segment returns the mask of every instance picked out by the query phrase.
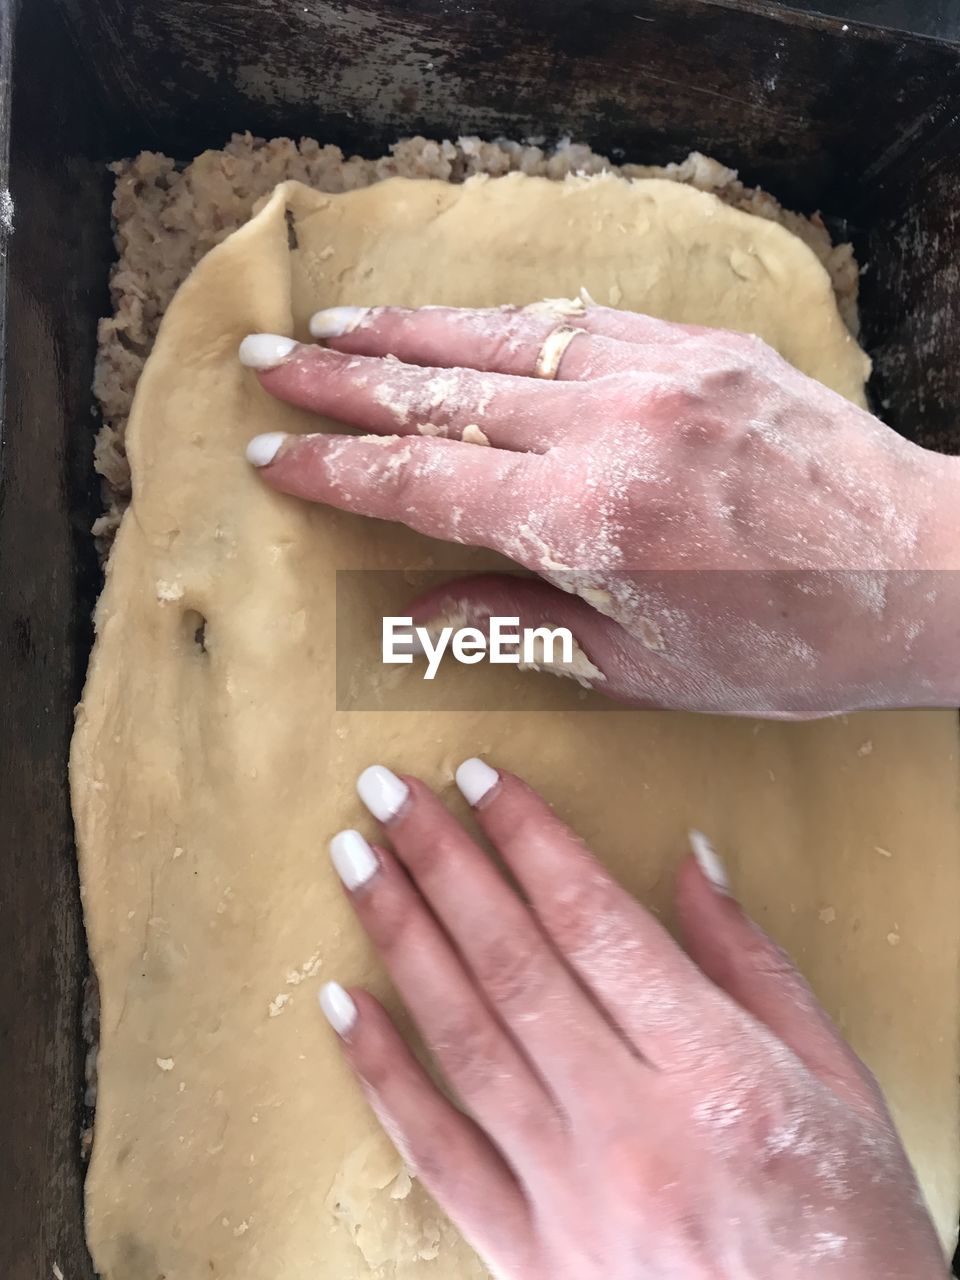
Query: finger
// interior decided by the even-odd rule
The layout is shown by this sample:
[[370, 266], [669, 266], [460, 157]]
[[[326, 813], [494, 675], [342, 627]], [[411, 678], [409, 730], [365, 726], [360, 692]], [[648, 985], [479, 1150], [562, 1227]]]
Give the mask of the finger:
[[594, 304], [589, 306], [579, 323], [591, 333], [624, 343], [645, 346], [668, 346], [680, 344], [692, 337], [717, 332], [704, 326], [679, 323], [632, 311], [601, 306]]
[[278, 363], [275, 346], [261, 356], [258, 344], [291, 342], [255, 334], [241, 345], [241, 360], [256, 367], [262, 387], [278, 398], [299, 407], [372, 432], [392, 435], [437, 436], [506, 449], [544, 451], [554, 439], [565, 437], [569, 425], [583, 417], [582, 388], [482, 372], [472, 368], [427, 368], [372, 356], [352, 356], [318, 346], [293, 344]]
[[487, 1007], [456, 951], [401, 867], [386, 849], [372, 849], [357, 831], [341, 832], [331, 844], [331, 855], [360, 920], [378, 950], [397, 989], [443, 1073], [464, 1105], [515, 1166], [556, 1159], [560, 1119], [555, 1104], [532, 1067]]
[[644, 367], [644, 352], [634, 349], [638, 346], [671, 345], [708, 330], [695, 326], [678, 325], [636, 313], [584, 304], [578, 300], [558, 300], [522, 308], [465, 309], [434, 307], [416, 309], [339, 307], [318, 313], [310, 320], [313, 336], [326, 340], [338, 351], [373, 356], [393, 355], [405, 363], [449, 368], [459, 366], [529, 377], [536, 375], [547, 339], [559, 329], [581, 330], [581, 336], [565, 350], [555, 376], [568, 380], [581, 380]]
[[502, 1158], [476, 1124], [457, 1110], [435, 1087], [377, 1001], [363, 991], [348, 993], [331, 983], [321, 993], [322, 1008], [339, 1036], [349, 1063], [358, 1076], [371, 1107], [413, 1176], [418, 1178], [481, 1255], [502, 1266], [505, 1274], [527, 1274], [524, 1262], [533, 1252], [533, 1233], [523, 1192]]
[[[544, 483], [542, 468], [547, 459], [495, 449], [481, 449], [452, 440], [390, 437], [359, 437], [328, 435], [286, 436], [273, 434], [254, 438], [246, 453], [270, 487], [292, 495], [367, 516], [401, 522], [422, 533], [448, 541], [487, 546], [519, 559], [525, 550], [516, 540], [517, 525], [523, 523]], [[533, 547], [527, 549], [532, 562], [535, 557]]]
[[537, 794], [513, 774], [493, 770], [481, 760], [470, 760], [457, 769], [457, 783], [481, 825], [519, 881], [547, 935], [622, 1032], [647, 1060], [668, 1071], [701, 1060], [705, 1045], [715, 1046], [729, 1025], [728, 1007], [660, 924], [609, 876], [593, 855]]
[[677, 906], [688, 953], [705, 975], [780, 1039], [829, 1087], [853, 1104], [875, 1108], [879, 1098], [873, 1078], [845, 1042], [788, 956], [747, 916], [729, 892], [722, 865], [702, 836], [693, 836], [699, 857], [691, 856], [682, 864], [677, 881]]
[[549, 944], [529, 912], [483, 852], [428, 788], [412, 777], [399, 778], [381, 765], [363, 772], [357, 786], [364, 803], [388, 831], [395, 850], [451, 940], [488, 1003], [562, 1107], [570, 1114], [582, 1114], [609, 1098], [611, 1089], [627, 1087], [638, 1067], [634, 1057]]
[[[518, 666], [549, 671], [616, 697], [622, 692], [619, 677], [622, 649], [627, 639], [620, 624], [598, 612], [591, 604], [540, 579], [491, 574], [456, 580], [431, 589], [411, 602], [409, 609], [413, 624], [432, 630], [453, 617], [491, 637], [492, 626], [498, 627], [499, 643], [506, 648], [509, 633], [528, 635], [529, 652], [517, 645]], [[566, 630], [569, 639], [557, 633]]]
[[[565, 381], [583, 381], [637, 367], [638, 352], [628, 345], [606, 337], [591, 334], [585, 326], [583, 308], [569, 316], [559, 309], [530, 307], [475, 310], [433, 307], [416, 310], [389, 308], [367, 310], [345, 323], [341, 313], [354, 310], [345, 308], [319, 313], [310, 323], [314, 336], [325, 338], [339, 351], [371, 356], [391, 354], [410, 365], [471, 368], [501, 375], [517, 375], [528, 381], [535, 378]], [[341, 335], [331, 332], [346, 323], [353, 326]]]
[[[568, 677], [621, 703], [644, 707], [691, 706], [703, 698], [702, 689], [688, 669], [669, 663], [656, 625], [642, 618], [638, 636], [629, 632], [613, 615], [618, 608], [615, 597], [630, 590], [633, 575], [617, 572], [600, 575], [610, 589], [602, 587], [596, 574], [544, 568], [544, 559], [533, 552], [524, 562], [552, 581], [508, 575], [479, 575], [444, 583], [418, 596], [408, 607], [414, 626], [425, 627], [431, 635], [454, 619], [485, 633], [492, 648], [494, 625], [499, 629], [499, 643], [504, 647], [508, 633], [528, 635], [534, 655], [518, 664]], [[573, 531], [572, 521], [567, 523], [567, 534]]]

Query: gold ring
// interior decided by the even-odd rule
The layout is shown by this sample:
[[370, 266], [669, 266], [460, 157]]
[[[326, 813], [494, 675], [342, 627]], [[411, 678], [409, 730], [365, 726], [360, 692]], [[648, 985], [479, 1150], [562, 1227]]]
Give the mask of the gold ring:
[[551, 380], [556, 380], [562, 358], [572, 340], [584, 330], [569, 326], [561, 325], [548, 334], [541, 347], [535, 365], [535, 377]]

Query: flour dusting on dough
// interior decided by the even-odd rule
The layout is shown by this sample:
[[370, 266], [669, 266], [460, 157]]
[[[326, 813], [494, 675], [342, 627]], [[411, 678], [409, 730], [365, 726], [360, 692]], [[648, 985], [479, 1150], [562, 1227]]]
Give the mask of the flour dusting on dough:
[[171, 603], [181, 600], [185, 594], [183, 585], [178, 581], [171, 582], [162, 579], [157, 581], [156, 586], [156, 595], [158, 600], [164, 603]]

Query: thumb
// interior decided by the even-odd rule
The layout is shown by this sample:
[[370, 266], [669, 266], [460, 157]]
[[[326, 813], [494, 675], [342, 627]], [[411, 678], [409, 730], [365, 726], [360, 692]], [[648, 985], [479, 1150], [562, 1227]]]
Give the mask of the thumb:
[[677, 880], [677, 910], [688, 953], [704, 974], [758, 1021], [766, 1025], [827, 1087], [860, 1110], [885, 1108], [872, 1075], [844, 1040], [789, 957], [750, 919], [730, 893], [720, 861], [702, 834], [690, 833], [695, 855], [682, 863]]
[[[488, 636], [499, 629], [505, 642], [519, 630], [528, 648], [521, 651], [521, 665], [565, 675], [615, 698], [624, 694], [623, 683], [618, 677], [625, 634], [618, 623], [594, 610], [584, 599], [564, 592], [538, 578], [503, 574], [471, 577], [448, 582], [418, 597], [408, 608], [414, 624], [430, 631], [448, 625], [473, 626]], [[549, 637], [559, 629], [566, 629], [572, 642], [563, 644], [563, 637]]]

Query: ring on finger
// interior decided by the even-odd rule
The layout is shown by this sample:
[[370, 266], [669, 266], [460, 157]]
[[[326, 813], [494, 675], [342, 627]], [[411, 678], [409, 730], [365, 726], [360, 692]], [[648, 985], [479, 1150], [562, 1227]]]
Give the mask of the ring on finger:
[[545, 339], [538, 354], [535, 366], [535, 377], [554, 381], [557, 377], [561, 361], [570, 343], [582, 330], [571, 326], [561, 325], [549, 333]]

